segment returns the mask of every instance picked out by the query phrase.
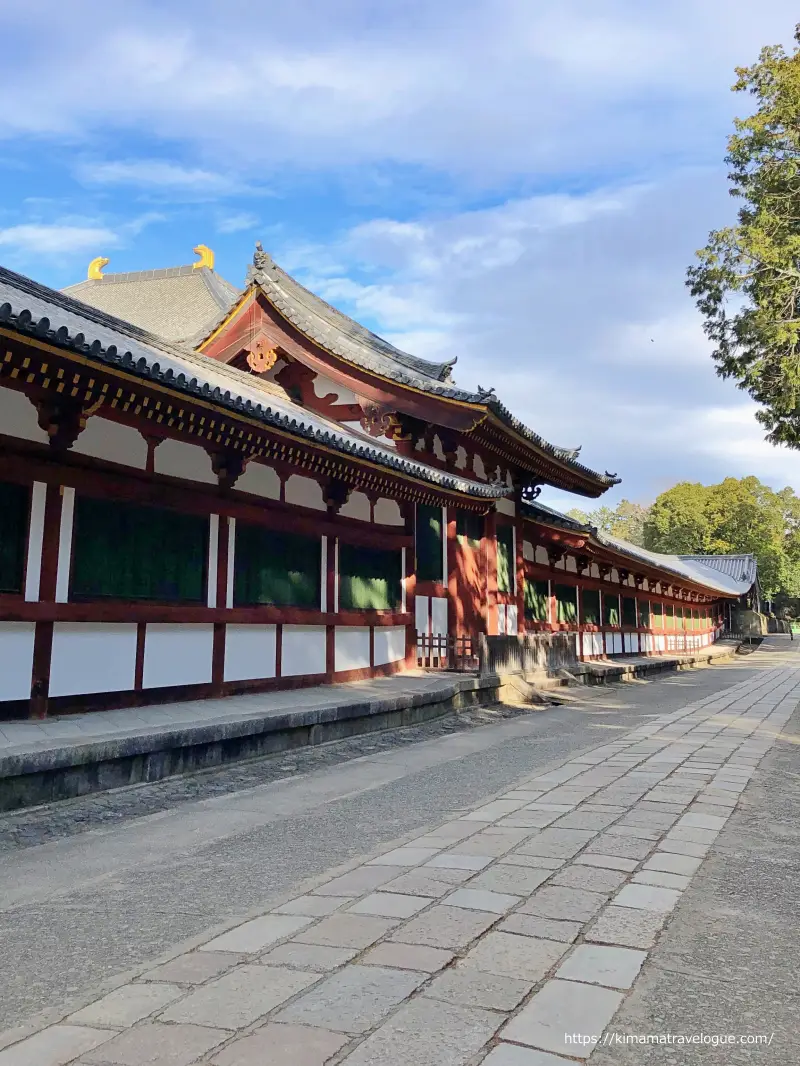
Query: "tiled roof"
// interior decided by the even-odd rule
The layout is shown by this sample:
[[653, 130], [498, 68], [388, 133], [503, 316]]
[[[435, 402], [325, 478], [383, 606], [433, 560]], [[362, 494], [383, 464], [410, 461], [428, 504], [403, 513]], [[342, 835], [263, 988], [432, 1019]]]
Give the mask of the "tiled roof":
[[504, 483], [487, 483], [456, 476], [402, 456], [367, 436], [296, 405], [279, 389], [256, 376], [170, 344], [140, 328], [84, 304], [64, 294], [0, 267], [0, 325], [42, 340], [62, 349], [76, 351], [100, 364], [119, 367], [142, 378], [157, 381], [178, 393], [199, 397], [235, 414], [244, 415], [321, 445], [443, 489], [474, 497], [498, 499], [512, 491]]
[[187, 266], [125, 273], [106, 274], [99, 280], [86, 280], [65, 289], [64, 293], [102, 311], [135, 325], [171, 342], [196, 343], [233, 306], [241, 294], [237, 289], [208, 267]]
[[582, 523], [540, 503], [535, 501], [522, 504], [522, 514], [548, 524], [586, 533], [600, 545], [627, 556], [633, 560], [647, 564], [664, 571], [671, 577], [680, 577], [727, 595], [740, 596], [749, 591], [757, 579], [757, 564], [753, 555], [684, 556], [656, 553], [613, 536], [588, 524]]
[[276, 309], [303, 334], [326, 350], [355, 365], [405, 385], [447, 398], [481, 406], [536, 447], [581, 475], [607, 488], [620, 482], [615, 475], [599, 473], [576, 461], [581, 448], [565, 448], [549, 443], [514, 416], [494, 395], [494, 390], [466, 391], [456, 386], [449, 377], [454, 362], [435, 364], [413, 356], [395, 347], [324, 301], [298, 282], [276, 264], [269, 255], [258, 248], [247, 281], [258, 285]]

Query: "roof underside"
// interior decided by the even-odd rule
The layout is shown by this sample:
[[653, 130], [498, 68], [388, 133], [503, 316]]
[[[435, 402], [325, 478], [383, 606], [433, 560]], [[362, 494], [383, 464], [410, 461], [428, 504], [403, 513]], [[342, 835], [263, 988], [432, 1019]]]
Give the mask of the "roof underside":
[[367, 461], [441, 489], [483, 499], [497, 499], [510, 493], [505, 484], [489, 484], [450, 474], [398, 454], [375, 439], [318, 414], [309, 412], [291, 401], [282, 390], [259, 377], [173, 345], [133, 325], [0, 267], [0, 325], [68, 350], [78, 351], [83, 356], [150, 380], [157, 381], [178, 393], [200, 398], [225, 410], [256, 420], [363, 461]]
[[240, 296], [239, 291], [209, 268], [190, 265], [166, 269], [128, 273], [106, 274], [99, 280], [86, 280], [62, 290], [69, 296], [171, 342], [195, 343], [230, 310]]
[[724, 556], [683, 556], [653, 552], [613, 536], [589, 525], [580, 522], [537, 502], [523, 504], [523, 514], [535, 520], [577, 532], [586, 533], [601, 546], [626, 556], [633, 561], [646, 564], [665, 572], [669, 579], [682, 578], [728, 596], [739, 596], [748, 592], [757, 579], [757, 563], [752, 555]]

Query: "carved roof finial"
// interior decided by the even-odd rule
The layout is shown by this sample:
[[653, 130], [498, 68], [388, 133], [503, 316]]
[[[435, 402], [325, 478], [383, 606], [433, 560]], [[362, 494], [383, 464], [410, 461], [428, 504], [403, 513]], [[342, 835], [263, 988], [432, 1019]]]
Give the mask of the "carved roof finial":
[[103, 277], [102, 270], [109, 262], [108, 258], [102, 256], [98, 256], [91, 261], [88, 267], [87, 274], [87, 280], [102, 280]]
[[215, 260], [214, 252], [207, 246], [203, 244], [199, 244], [193, 248], [194, 253], [200, 256], [199, 260], [192, 265], [194, 269], [208, 268], [213, 271]]
[[253, 265], [256, 270], [262, 270], [267, 268], [273, 263], [270, 255], [264, 251], [261, 241], [256, 241], [255, 250], [253, 258]]

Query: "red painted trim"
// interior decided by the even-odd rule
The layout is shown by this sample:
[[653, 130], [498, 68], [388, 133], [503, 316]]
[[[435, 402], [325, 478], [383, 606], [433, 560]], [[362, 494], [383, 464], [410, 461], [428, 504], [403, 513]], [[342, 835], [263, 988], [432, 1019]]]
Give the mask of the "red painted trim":
[[276, 650], [275, 669], [275, 676], [276, 680], [282, 678], [282, 647], [283, 627], [283, 623], [277, 623], [275, 631]]
[[144, 664], [146, 635], [146, 623], [140, 621], [137, 625], [137, 638], [135, 664], [134, 687], [137, 691], [141, 691], [143, 687]]

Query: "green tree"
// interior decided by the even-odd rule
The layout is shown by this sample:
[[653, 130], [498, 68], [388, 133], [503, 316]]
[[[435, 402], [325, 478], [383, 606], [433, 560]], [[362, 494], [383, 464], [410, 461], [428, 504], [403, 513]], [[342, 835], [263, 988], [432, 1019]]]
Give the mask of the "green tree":
[[720, 376], [734, 378], [761, 406], [756, 417], [768, 429], [768, 439], [800, 448], [800, 24], [794, 36], [798, 46], [788, 54], [781, 45], [764, 48], [754, 66], [737, 68], [733, 91], [751, 93], [756, 103], [754, 114], [735, 121], [735, 132], [729, 139], [727, 157], [731, 195], [743, 201], [737, 225], [713, 231], [705, 248], [698, 253], [699, 263], [689, 269], [687, 282], [705, 320], [704, 327], [714, 346], [713, 356]]
[[708, 492], [706, 487], [698, 483], [682, 482], [661, 494], [650, 508], [644, 527], [644, 546], [651, 550], [671, 554], [704, 554], [710, 551], [710, 526], [707, 512]]
[[640, 546], [644, 545], [644, 525], [648, 509], [642, 505], [623, 499], [614, 510], [604, 505], [589, 513], [576, 509], [568, 510], [567, 515], [575, 520], [602, 530], [618, 538]]

